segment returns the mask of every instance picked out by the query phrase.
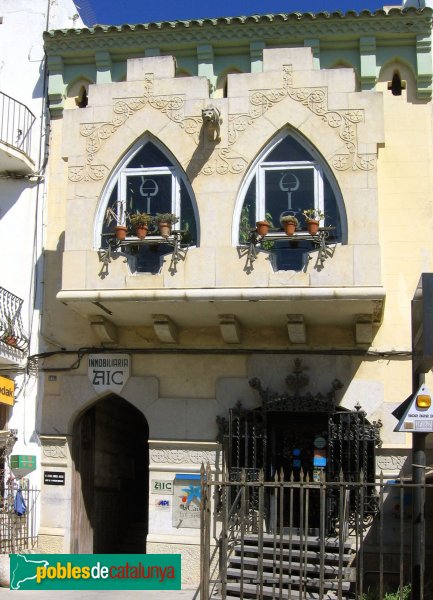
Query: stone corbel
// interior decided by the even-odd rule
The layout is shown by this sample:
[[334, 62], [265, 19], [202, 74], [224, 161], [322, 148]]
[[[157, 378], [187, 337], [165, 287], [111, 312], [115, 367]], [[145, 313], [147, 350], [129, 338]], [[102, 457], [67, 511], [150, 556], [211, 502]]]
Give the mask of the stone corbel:
[[90, 317], [90, 322], [91, 328], [95, 334], [102, 343], [113, 343], [117, 342], [118, 336], [118, 331], [116, 326], [110, 321], [104, 317], [99, 315], [94, 316]]
[[306, 328], [303, 314], [287, 314], [287, 326], [289, 339], [291, 343], [296, 344], [305, 344], [307, 340], [306, 333]]
[[161, 342], [166, 343], [177, 343], [177, 328], [174, 322], [167, 315], [159, 314], [153, 314], [152, 317], [154, 330], [155, 334]]
[[220, 330], [223, 341], [230, 344], [237, 344], [241, 342], [241, 328], [239, 323], [235, 315], [231, 314], [222, 314], [218, 315], [219, 319]]
[[362, 314], [356, 316], [355, 325], [355, 338], [356, 344], [364, 345], [372, 343], [373, 339], [373, 320], [372, 315], [368, 314]]

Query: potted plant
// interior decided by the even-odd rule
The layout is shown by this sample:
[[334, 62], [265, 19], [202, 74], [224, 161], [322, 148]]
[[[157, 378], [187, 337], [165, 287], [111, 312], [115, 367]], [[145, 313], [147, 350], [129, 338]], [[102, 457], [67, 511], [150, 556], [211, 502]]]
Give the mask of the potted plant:
[[171, 233], [172, 226], [178, 222], [179, 218], [175, 214], [171, 213], [157, 213], [153, 220], [158, 227], [160, 235], [164, 237], [168, 237]]
[[270, 213], [266, 213], [265, 218], [265, 220], [259, 221], [256, 222], [256, 230], [258, 235], [262, 237], [264, 237], [269, 231], [269, 229], [273, 227], [272, 219], [272, 215]]
[[108, 227], [114, 220], [116, 224], [114, 228], [114, 232], [118, 240], [122, 241], [126, 239], [128, 229], [125, 223], [126, 223], [127, 213], [125, 209], [125, 205], [122, 201], [118, 200], [113, 206], [108, 206], [105, 215], [105, 220]]
[[149, 225], [152, 221], [152, 216], [147, 213], [137, 211], [136, 213], [130, 215], [129, 218], [132, 227], [133, 227], [138, 238], [144, 239], [148, 233]]
[[285, 215], [280, 218], [280, 222], [286, 234], [286, 235], [291, 236], [294, 234], [299, 224], [299, 222], [297, 218], [293, 215]]
[[316, 235], [319, 229], [320, 224], [320, 220], [321, 220], [326, 216], [319, 209], [313, 208], [302, 211], [306, 221], [307, 229], [310, 235]]

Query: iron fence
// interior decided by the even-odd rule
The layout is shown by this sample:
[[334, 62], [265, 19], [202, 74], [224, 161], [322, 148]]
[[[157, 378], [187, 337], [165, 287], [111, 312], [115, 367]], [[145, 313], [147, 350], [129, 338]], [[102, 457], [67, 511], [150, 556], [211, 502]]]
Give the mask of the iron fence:
[[24, 352], [28, 351], [29, 341], [28, 336], [25, 334], [21, 316], [21, 312], [23, 300], [19, 298], [7, 290], [0, 286], [0, 341], [11, 347], [15, 348]]
[[[362, 473], [359, 481], [344, 481], [342, 472], [338, 481], [325, 481], [323, 473], [314, 480], [300, 472], [293, 472], [286, 481], [282, 472], [271, 481], [265, 481], [262, 471], [257, 481], [250, 481], [244, 469], [239, 481], [220, 480], [202, 467], [201, 533], [201, 600], [212, 598], [224, 600], [231, 598], [322, 600], [379, 600], [391, 598], [388, 594], [393, 593], [392, 599], [406, 600], [411, 586], [412, 494], [416, 487], [420, 488], [425, 509], [421, 517], [429, 529], [433, 524], [433, 484], [416, 484], [403, 480], [385, 480], [382, 474], [375, 482], [364, 481]], [[425, 600], [432, 598], [433, 573], [421, 574]], [[424, 548], [426, 564], [433, 564], [433, 540], [427, 535]], [[335, 504], [335, 511], [329, 511], [329, 503]], [[330, 514], [335, 515], [330, 523]]]
[[22, 516], [18, 516], [14, 510], [14, 501], [17, 490], [17, 485], [9, 485], [4, 488], [1, 500], [0, 513], [0, 553], [14, 553], [35, 548], [37, 544], [36, 517], [36, 502], [40, 491], [34, 487], [30, 487], [22, 490], [23, 497], [26, 505], [26, 513]]
[[30, 157], [31, 149], [31, 137], [32, 127], [35, 121], [35, 116], [25, 105], [4, 93], [0, 92], [0, 141], [24, 153]]

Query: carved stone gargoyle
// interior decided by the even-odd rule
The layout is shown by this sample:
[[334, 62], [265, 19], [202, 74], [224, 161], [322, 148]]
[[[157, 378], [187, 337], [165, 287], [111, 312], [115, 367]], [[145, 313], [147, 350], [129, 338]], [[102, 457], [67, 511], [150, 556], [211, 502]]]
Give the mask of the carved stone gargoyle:
[[202, 114], [203, 126], [207, 134], [208, 140], [212, 142], [219, 142], [221, 138], [220, 135], [220, 126], [222, 122], [220, 111], [216, 106], [210, 106], [202, 109]]

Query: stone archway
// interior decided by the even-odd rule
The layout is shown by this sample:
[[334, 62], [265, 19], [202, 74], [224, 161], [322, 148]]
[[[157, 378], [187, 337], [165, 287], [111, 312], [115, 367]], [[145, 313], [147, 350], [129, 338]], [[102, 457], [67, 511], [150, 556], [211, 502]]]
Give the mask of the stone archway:
[[119, 396], [111, 395], [95, 403], [77, 418], [74, 424], [72, 450], [73, 470], [71, 553], [145, 553], [148, 524], [148, 424], [141, 412]]

